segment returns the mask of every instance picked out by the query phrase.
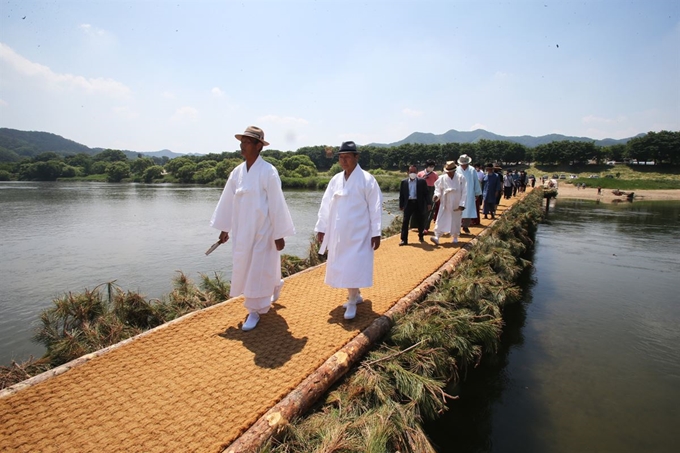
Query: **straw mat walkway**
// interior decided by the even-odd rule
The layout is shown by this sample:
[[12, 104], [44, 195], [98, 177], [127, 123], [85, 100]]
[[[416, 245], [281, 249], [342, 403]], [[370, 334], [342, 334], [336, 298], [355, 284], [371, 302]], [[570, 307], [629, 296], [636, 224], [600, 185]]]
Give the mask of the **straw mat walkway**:
[[[359, 305], [357, 317], [349, 322], [343, 319], [346, 290], [333, 289], [324, 284], [325, 264], [287, 278], [278, 302], [253, 331], [243, 332], [239, 328], [247, 313], [240, 298], [232, 299], [151, 331], [63, 373], [13, 392], [5, 391], [0, 400], [0, 451], [26, 452], [219, 452], [231, 443], [326, 360], [452, 257], [472, 237], [461, 237], [460, 243], [454, 246], [448, 237], [440, 247], [418, 243], [416, 233], [410, 232], [410, 245], [398, 247], [399, 236], [384, 240], [375, 257], [374, 287], [361, 290], [365, 301]], [[471, 228], [475, 236], [491, 222], [482, 220], [485, 226]], [[503, 201], [498, 214], [506, 210], [510, 203]]]

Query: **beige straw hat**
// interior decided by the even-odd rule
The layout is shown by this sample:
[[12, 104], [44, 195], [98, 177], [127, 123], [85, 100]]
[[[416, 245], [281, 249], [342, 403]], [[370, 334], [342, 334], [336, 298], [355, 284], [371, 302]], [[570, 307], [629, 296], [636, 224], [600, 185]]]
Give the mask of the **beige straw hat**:
[[444, 167], [444, 170], [447, 171], [453, 171], [455, 170], [457, 166], [455, 161], [447, 161]]
[[264, 131], [258, 127], [254, 126], [248, 126], [243, 134], [235, 134], [235, 138], [241, 141], [244, 136], [254, 138], [259, 141], [265, 146], [270, 144], [264, 140]]

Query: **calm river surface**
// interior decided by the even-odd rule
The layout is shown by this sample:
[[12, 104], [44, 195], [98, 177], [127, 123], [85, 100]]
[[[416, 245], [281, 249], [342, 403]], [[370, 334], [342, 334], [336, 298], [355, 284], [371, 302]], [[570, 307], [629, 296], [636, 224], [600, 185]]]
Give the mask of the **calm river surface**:
[[503, 345], [497, 356], [484, 360], [481, 366], [468, 374], [466, 382], [450, 391], [461, 397], [450, 404], [450, 412], [426, 429], [440, 452], [534, 452], [538, 453], [605, 452], [675, 452], [680, 444], [680, 226], [680, 202], [641, 202], [608, 204], [558, 199], [550, 214], [550, 223], [540, 225], [533, 257], [534, 267], [523, 284], [525, 295], [523, 303], [507, 309]]
[[[51, 305], [52, 299], [70, 291], [78, 293], [114, 279], [122, 289], [138, 291], [148, 297], [158, 298], [171, 292], [173, 277], [179, 269], [196, 282], [202, 274], [222, 273], [228, 279], [231, 273], [231, 245], [223, 245], [206, 258], [204, 251], [217, 240], [218, 232], [208, 225], [222, 189], [197, 186], [51, 182], [0, 182], [0, 365], [7, 365], [12, 359], [23, 361], [31, 355], [42, 356], [45, 349], [31, 341], [40, 312]], [[285, 195], [295, 224], [297, 235], [286, 239], [285, 253], [306, 257], [323, 191], [287, 191]], [[383, 193], [387, 209], [399, 210], [394, 203], [397, 193]], [[388, 225], [394, 217], [384, 211], [383, 224]]]

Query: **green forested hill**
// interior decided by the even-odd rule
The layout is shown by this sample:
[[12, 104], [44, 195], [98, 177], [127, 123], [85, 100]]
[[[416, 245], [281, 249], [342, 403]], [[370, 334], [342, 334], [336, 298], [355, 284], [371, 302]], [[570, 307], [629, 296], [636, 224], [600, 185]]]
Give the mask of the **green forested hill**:
[[33, 157], [45, 152], [53, 152], [63, 155], [77, 154], [79, 153], [94, 154], [93, 150], [86, 146], [52, 133], [32, 131], [23, 131], [6, 128], [0, 128], [0, 161], [15, 161], [19, 160], [23, 157]]
[[[103, 152], [106, 148], [91, 148], [53, 133], [34, 131], [24, 131], [7, 128], [0, 128], [0, 162], [15, 162], [25, 158], [31, 158], [46, 152], [52, 152], [64, 156], [82, 153], [93, 155]], [[148, 157], [164, 157], [173, 158], [183, 155], [165, 149], [160, 151], [146, 152], [141, 152], [126, 150], [121, 151], [130, 159], [135, 159], [141, 154]]]

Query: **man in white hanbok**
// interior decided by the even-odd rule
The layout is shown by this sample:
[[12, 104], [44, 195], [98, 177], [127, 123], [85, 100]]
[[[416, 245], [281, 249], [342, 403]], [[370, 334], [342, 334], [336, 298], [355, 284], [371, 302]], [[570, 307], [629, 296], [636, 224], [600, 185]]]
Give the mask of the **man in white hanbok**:
[[374, 177], [359, 166], [357, 148], [354, 142], [349, 141], [342, 143], [339, 152], [339, 162], [343, 170], [331, 179], [324, 194], [318, 214], [318, 220], [314, 229], [321, 244], [318, 254], [323, 254], [328, 250], [328, 259], [326, 265], [325, 283], [334, 288], [348, 288], [348, 301], [344, 305], [346, 309], [344, 319], [353, 319], [356, 315], [356, 305], [363, 301], [359, 288], [373, 286], [373, 265], [374, 251], [379, 248], [381, 239], [382, 195], [378, 184]]
[[469, 226], [473, 223], [479, 225], [479, 210], [478, 208], [481, 203], [482, 190], [480, 180], [476, 170], [470, 166], [471, 159], [468, 155], [464, 154], [459, 157], [458, 162], [459, 166], [457, 172], [461, 174], [465, 177], [467, 185], [467, 190], [465, 198], [465, 208], [462, 214], [462, 227], [465, 234], [470, 234]]
[[453, 238], [453, 243], [457, 243], [460, 230], [462, 213], [465, 208], [467, 189], [467, 185], [465, 177], [456, 171], [456, 163], [453, 161], [448, 161], [443, 169], [445, 173], [440, 176], [435, 184], [434, 202], [439, 200], [440, 204], [434, 231], [434, 236], [429, 239], [436, 245], [440, 245], [440, 238], [443, 234], [450, 233]]
[[235, 297], [243, 294], [246, 298], [244, 304], [249, 313], [242, 327], [244, 331], [252, 330], [257, 325], [261, 314], [267, 313], [272, 303], [278, 299], [282, 285], [280, 252], [285, 246], [285, 237], [296, 233], [281, 187], [281, 182], [276, 168], [261, 158], [260, 153], [263, 147], [270, 144], [264, 140], [264, 132], [259, 128], [250, 125], [244, 133], [235, 135], [240, 142], [241, 153], [245, 160], [231, 172], [211, 220], [211, 226], [221, 231], [218, 239], [222, 244], [228, 241], [231, 235], [233, 246], [232, 256], [233, 262], [230, 296]]

